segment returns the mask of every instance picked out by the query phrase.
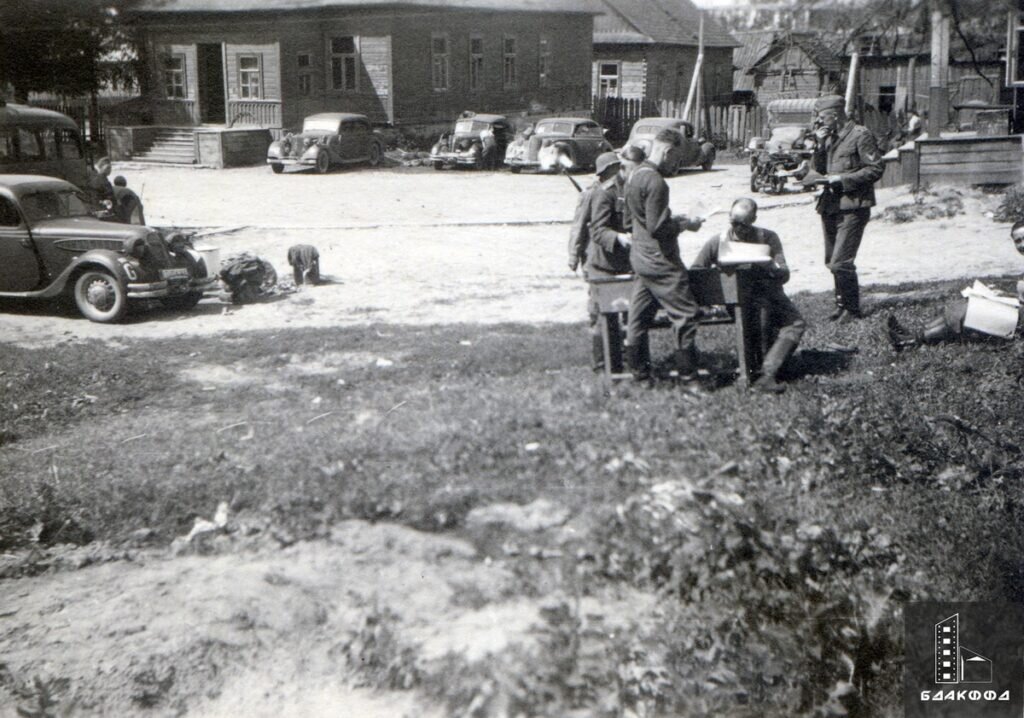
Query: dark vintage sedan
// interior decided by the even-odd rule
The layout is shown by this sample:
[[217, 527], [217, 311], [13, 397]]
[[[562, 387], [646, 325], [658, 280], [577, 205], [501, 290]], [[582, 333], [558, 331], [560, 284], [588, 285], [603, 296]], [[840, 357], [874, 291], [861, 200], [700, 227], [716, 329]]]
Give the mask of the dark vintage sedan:
[[204, 290], [216, 288], [217, 270], [208, 271], [203, 257], [182, 234], [166, 239], [156, 228], [107, 222], [91, 215], [87, 196], [68, 182], [53, 178], [31, 175], [0, 175], [0, 297], [48, 300], [70, 294], [82, 315], [95, 322], [115, 322], [123, 317], [130, 299], [158, 299], [170, 308], [191, 308], [202, 298]]
[[383, 154], [383, 143], [365, 115], [349, 113], [320, 113], [305, 117], [301, 134], [289, 133], [279, 140], [272, 142], [267, 151], [267, 162], [275, 173], [281, 173], [286, 166], [313, 167], [321, 174], [326, 173], [335, 165], [365, 162], [373, 166], [378, 165]]
[[523, 169], [556, 170], [561, 166], [569, 170], [592, 169], [599, 154], [612, 149], [605, 136], [605, 130], [593, 120], [576, 117], [545, 118], [537, 123], [533, 135], [524, 143], [511, 145], [506, 152], [505, 164], [509, 166], [512, 172], [518, 172]]
[[[503, 162], [506, 150], [512, 138], [513, 132], [512, 126], [505, 116], [492, 114], [474, 114], [456, 119], [453, 131], [445, 133], [431, 149], [430, 161], [435, 170], [459, 167], [478, 169], [499, 167]], [[493, 142], [490, 149], [485, 148], [485, 138], [488, 134]]]
[[638, 146], [646, 152], [650, 151], [651, 144], [655, 136], [664, 129], [670, 129], [680, 133], [682, 139], [681, 143], [669, 156], [668, 173], [673, 176], [685, 167], [698, 166], [705, 170], [710, 170], [716, 156], [716, 149], [713, 143], [696, 139], [693, 125], [683, 119], [666, 117], [652, 117], [639, 119], [633, 127], [627, 144]]

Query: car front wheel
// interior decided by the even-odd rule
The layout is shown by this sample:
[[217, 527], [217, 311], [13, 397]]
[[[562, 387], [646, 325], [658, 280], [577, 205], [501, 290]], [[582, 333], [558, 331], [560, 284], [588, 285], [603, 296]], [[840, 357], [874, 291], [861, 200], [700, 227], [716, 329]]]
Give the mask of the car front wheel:
[[272, 163], [271, 166], [273, 173], [277, 174], [281, 174], [284, 169], [284, 165], [280, 163]]
[[318, 153], [316, 160], [316, 171], [321, 174], [326, 174], [330, 168], [330, 159], [326, 150]]
[[87, 271], [78, 278], [74, 287], [74, 297], [76, 305], [81, 314], [91, 321], [102, 323], [113, 323], [123, 318], [127, 308], [126, 288], [109, 272], [97, 269]]
[[195, 307], [202, 298], [203, 292], [190, 292], [183, 295], [164, 297], [160, 299], [161, 304], [166, 308], [172, 310], [186, 311]]
[[381, 157], [381, 150], [380, 146], [375, 142], [370, 144], [369, 155], [369, 165], [375, 167], [380, 163]]

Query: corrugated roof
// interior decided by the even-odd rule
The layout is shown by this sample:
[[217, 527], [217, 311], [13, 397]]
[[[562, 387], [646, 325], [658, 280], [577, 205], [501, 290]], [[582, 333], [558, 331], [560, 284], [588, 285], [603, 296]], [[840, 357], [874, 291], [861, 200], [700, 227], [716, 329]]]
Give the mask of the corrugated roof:
[[175, 13], [196, 12], [213, 12], [217, 13], [236, 12], [310, 10], [336, 8], [351, 8], [368, 7], [372, 8], [391, 7], [466, 9], [527, 12], [562, 12], [596, 14], [604, 11], [599, 0], [274, 0], [270, 2], [266, 0], [143, 0], [133, 11], [146, 13], [161, 12]]
[[[690, 46], [697, 46], [701, 12], [690, 0], [602, 0], [609, 12], [595, 18], [594, 43], [623, 44], [666, 44]], [[736, 47], [740, 44], [710, 15], [705, 14], [704, 25], [704, 42], [706, 47]]]

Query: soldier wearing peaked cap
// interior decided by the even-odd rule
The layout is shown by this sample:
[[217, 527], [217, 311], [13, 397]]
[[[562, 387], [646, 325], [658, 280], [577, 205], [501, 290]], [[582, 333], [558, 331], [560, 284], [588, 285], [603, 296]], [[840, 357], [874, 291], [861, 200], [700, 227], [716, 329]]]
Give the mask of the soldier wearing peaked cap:
[[827, 183], [818, 200], [817, 211], [821, 215], [825, 242], [825, 262], [834, 277], [836, 308], [830, 319], [845, 322], [861, 317], [860, 294], [855, 259], [875, 202], [874, 185], [882, 176], [884, 168], [875, 139], [870, 131], [846, 116], [844, 99], [836, 94], [818, 98], [815, 104], [818, 143], [813, 160], [815, 170], [826, 177]]

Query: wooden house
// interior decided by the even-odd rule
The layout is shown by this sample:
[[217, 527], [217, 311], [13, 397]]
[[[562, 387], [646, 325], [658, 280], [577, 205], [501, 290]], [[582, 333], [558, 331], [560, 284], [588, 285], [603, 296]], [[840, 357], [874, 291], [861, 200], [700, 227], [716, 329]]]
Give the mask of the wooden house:
[[133, 10], [148, 68], [142, 80], [143, 95], [134, 106], [136, 117], [153, 126], [284, 129], [298, 128], [306, 115], [326, 111], [365, 113], [373, 123], [387, 123], [412, 131], [451, 121], [464, 109], [513, 114], [537, 108], [566, 113], [589, 110], [593, 20], [597, 10], [585, 0], [274, 0], [144, 0]]
[[[686, 100], [697, 57], [701, 13], [690, 0], [602, 0], [604, 13], [594, 19], [592, 87], [595, 98], [617, 98], [676, 103]], [[704, 22], [704, 95], [708, 102], [730, 101], [732, 92], [732, 51], [739, 43], [714, 20], [708, 16]]]
[[765, 105], [773, 99], [806, 98], [840, 91], [843, 71], [842, 60], [814, 33], [771, 30], [737, 33], [743, 44], [734, 52], [735, 77], [734, 84], [737, 91], [754, 93], [759, 104]]

